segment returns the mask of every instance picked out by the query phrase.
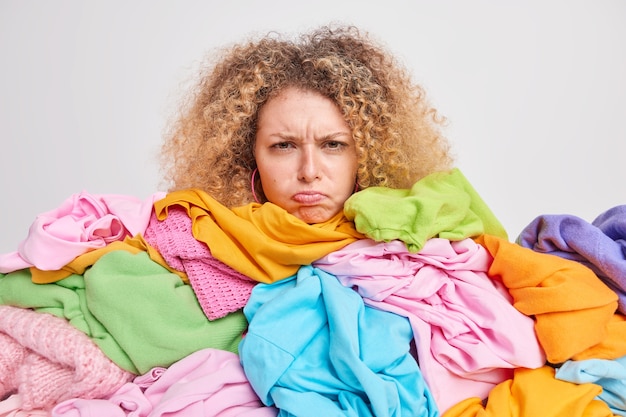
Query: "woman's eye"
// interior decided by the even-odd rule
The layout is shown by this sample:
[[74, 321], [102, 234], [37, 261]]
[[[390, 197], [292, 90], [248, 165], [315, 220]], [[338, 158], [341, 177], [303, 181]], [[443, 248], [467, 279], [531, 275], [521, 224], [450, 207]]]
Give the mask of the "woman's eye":
[[275, 144], [274, 143], [273, 147], [279, 149], [287, 149], [291, 147], [292, 145], [291, 143], [287, 142], [280, 142]]
[[332, 149], [338, 149], [346, 145], [342, 142], [336, 141], [330, 141], [326, 143], [326, 147]]

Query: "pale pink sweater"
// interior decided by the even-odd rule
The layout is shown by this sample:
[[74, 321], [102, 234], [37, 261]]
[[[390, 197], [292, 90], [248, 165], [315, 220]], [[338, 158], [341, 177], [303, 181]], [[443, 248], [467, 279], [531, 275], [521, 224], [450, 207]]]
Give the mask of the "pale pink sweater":
[[89, 337], [74, 327], [66, 320], [49, 314], [12, 306], [2, 305], [0, 309], [0, 398], [4, 398], [11, 394], [18, 394], [22, 401], [21, 408], [25, 410], [50, 409], [59, 402], [71, 398], [105, 398], [135, 376], [120, 368], [109, 359]]

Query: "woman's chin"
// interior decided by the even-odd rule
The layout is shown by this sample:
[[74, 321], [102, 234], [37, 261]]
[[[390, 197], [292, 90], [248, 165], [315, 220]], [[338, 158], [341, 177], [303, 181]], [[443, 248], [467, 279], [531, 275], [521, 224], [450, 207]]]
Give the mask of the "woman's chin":
[[325, 222], [329, 220], [337, 214], [336, 212], [333, 212], [325, 208], [317, 206], [305, 206], [303, 207], [299, 207], [297, 211], [293, 212], [292, 214], [304, 222], [310, 224], [321, 223]]

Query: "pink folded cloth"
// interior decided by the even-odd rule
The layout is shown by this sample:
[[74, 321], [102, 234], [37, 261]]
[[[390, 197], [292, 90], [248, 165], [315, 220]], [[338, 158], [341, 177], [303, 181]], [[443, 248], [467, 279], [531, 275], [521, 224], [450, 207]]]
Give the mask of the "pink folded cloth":
[[21, 410], [22, 400], [20, 395], [14, 394], [5, 399], [0, 402], [0, 417], [48, 417], [51, 415], [48, 411], [39, 409], [35, 410]]
[[513, 306], [511, 296], [501, 282], [486, 275], [493, 259], [485, 248], [469, 238], [459, 241], [437, 238], [428, 239], [418, 253], [411, 253], [402, 241], [378, 242], [368, 239], [362, 239], [317, 261], [313, 265], [336, 276], [343, 285], [358, 292], [367, 305], [407, 317], [413, 329], [420, 369], [442, 413], [457, 402], [470, 397], [486, 398], [494, 386], [512, 377], [514, 368], [538, 368], [545, 364], [545, 355], [536, 337], [533, 319], [523, 314]]
[[244, 307], [250, 296], [252, 289], [257, 282], [236, 271], [222, 262], [214, 258], [206, 244], [195, 239], [192, 234], [192, 221], [183, 208], [177, 207], [169, 207], [167, 219], [159, 221], [153, 212], [144, 235], [145, 240], [161, 254], [170, 267], [187, 274], [191, 285], [203, 311], [209, 320], [214, 320], [227, 315]]
[[0, 309], [0, 398], [5, 398], [16, 393], [21, 401], [21, 410], [50, 409], [59, 402], [71, 398], [105, 398], [135, 376], [114, 364], [87, 335], [76, 329], [64, 319], [49, 314], [12, 306], [2, 305]]
[[231, 352], [208, 348], [195, 352], [166, 368], [155, 368], [151, 371], [122, 386], [106, 401], [101, 400], [71, 399], [63, 402], [54, 407], [51, 413], [52, 417], [90, 417], [95, 416], [118, 417], [231, 417], [235, 416], [258, 417], [276, 417], [278, 412], [276, 408], [263, 404], [249, 383], [241, 365], [239, 356]]
[[156, 192], [144, 200], [132, 196], [111, 194], [99, 195], [83, 192], [72, 195], [55, 209], [38, 215], [28, 231], [28, 236], [20, 242], [16, 251], [0, 255], [0, 273], [7, 273], [34, 266], [42, 270], [58, 270], [80, 255], [91, 250], [101, 248], [111, 242], [145, 232], [152, 210], [154, 202], [164, 197], [165, 192]]
[[14, 394], [3, 400], [0, 403], [0, 417], [49, 417], [50, 413], [45, 410], [22, 410], [22, 397], [16, 394]]

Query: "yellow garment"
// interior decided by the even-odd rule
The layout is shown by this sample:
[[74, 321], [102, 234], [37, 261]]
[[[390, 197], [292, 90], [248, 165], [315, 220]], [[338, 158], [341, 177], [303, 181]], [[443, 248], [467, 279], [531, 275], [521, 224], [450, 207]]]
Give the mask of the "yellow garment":
[[506, 381], [493, 388], [489, 394], [485, 407], [479, 398], [472, 397], [460, 402], [446, 411], [441, 417], [613, 417], [614, 415], [606, 403], [594, 398], [602, 392], [602, 388], [598, 385], [589, 383], [579, 384], [558, 380], [554, 376], [554, 370], [547, 366], [536, 369], [517, 368], [514, 372], [514, 378]]
[[175, 270], [169, 267], [159, 252], [153, 247], [149, 245], [140, 234], [132, 238], [127, 237], [122, 241], [114, 241], [101, 248], [89, 251], [77, 257], [59, 270], [42, 270], [35, 267], [30, 268], [33, 283], [44, 284], [53, 283], [68, 277], [73, 274], [83, 275], [86, 269], [91, 266], [105, 254], [117, 250], [125, 250], [133, 254], [141, 252], [147, 252], [150, 258], [170, 271], [180, 276], [184, 283], [189, 283], [187, 275], [183, 272]]
[[300, 266], [306, 265], [363, 237], [342, 213], [323, 223], [309, 225], [276, 205], [269, 203], [262, 204], [254, 203], [231, 209], [227, 208], [202, 190], [190, 189], [170, 193], [154, 204], [156, 216], [160, 220], [164, 220], [167, 216], [168, 207], [177, 205], [185, 209], [192, 220], [192, 234], [198, 240], [207, 244], [213, 256], [241, 273], [259, 282], [270, 283], [286, 278], [295, 274]]
[[556, 364], [563, 362], [587, 349], [600, 343], [608, 337], [608, 325], [612, 320], [617, 308], [617, 294], [605, 285], [591, 269], [575, 261], [548, 254], [537, 252], [495, 236], [484, 235], [476, 239], [494, 257], [488, 271], [489, 277], [501, 279], [513, 298], [513, 305], [520, 311], [529, 316], [534, 316], [537, 336], [549, 362]]

